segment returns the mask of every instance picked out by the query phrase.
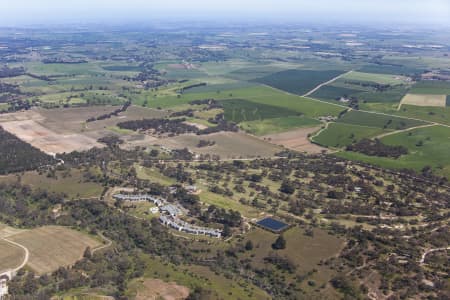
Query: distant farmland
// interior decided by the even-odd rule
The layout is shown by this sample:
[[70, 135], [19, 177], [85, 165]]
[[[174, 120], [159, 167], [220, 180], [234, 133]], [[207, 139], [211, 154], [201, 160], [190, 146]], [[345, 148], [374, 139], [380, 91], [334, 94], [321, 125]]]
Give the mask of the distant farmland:
[[305, 94], [319, 85], [334, 78], [343, 73], [340, 71], [336, 71], [332, 70], [326, 71], [297, 70], [296, 70], [287, 70], [256, 79], [255, 81], [259, 83], [265, 84], [284, 91], [299, 95], [303, 95]]

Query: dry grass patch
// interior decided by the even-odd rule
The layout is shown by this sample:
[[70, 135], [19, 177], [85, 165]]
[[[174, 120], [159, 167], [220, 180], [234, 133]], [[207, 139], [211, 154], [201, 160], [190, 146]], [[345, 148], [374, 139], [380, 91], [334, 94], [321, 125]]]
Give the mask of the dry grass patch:
[[77, 261], [82, 258], [84, 252], [87, 247], [96, 248], [102, 244], [88, 235], [66, 227], [52, 226], [46, 226], [22, 232], [9, 238], [13, 241], [24, 246], [29, 250], [30, 254], [29, 260], [27, 265], [38, 274], [45, 274], [57, 270], [59, 267], [72, 265]]
[[[243, 133], [229, 132], [220, 132], [207, 135], [183, 135], [172, 138], [161, 139], [157, 142], [172, 149], [178, 149], [186, 147], [192, 151], [199, 154], [203, 154], [218, 155], [222, 158], [243, 158], [266, 157], [270, 157], [282, 150], [279, 146], [274, 145], [249, 135]], [[200, 140], [208, 140], [216, 142], [215, 146], [199, 148], [197, 146]]]
[[401, 105], [406, 104], [417, 106], [434, 107], [445, 107], [446, 105], [446, 95], [431, 95], [407, 94], [402, 100], [399, 106], [399, 110], [401, 106]]
[[313, 127], [309, 128], [302, 128], [294, 130], [281, 133], [267, 135], [262, 138], [267, 140], [274, 144], [286, 147], [286, 148], [301, 152], [305, 152], [314, 154], [319, 153], [326, 149], [310, 142], [309, 135], [315, 132], [321, 128], [319, 127]]
[[159, 279], [139, 279], [139, 286], [135, 300], [161, 300], [159, 299], [167, 300], [177, 300], [186, 299], [189, 295], [189, 289], [186, 287], [177, 284], [173, 282], [169, 283], [163, 281]]
[[3, 240], [0, 240], [0, 273], [9, 269], [12, 269], [17, 267], [20, 266], [23, 261], [25, 257], [25, 253], [24, 250], [19, 247], [8, 242]]

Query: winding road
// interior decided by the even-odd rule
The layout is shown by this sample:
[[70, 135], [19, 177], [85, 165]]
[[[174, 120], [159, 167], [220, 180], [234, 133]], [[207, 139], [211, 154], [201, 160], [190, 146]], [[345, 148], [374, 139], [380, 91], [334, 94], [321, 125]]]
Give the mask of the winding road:
[[430, 249], [426, 251], [423, 253], [421, 258], [419, 262], [420, 264], [424, 264], [426, 257], [428, 254], [439, 251], [443, 251], [450, 250], [450, 245], [449, 247], [445, 247]]

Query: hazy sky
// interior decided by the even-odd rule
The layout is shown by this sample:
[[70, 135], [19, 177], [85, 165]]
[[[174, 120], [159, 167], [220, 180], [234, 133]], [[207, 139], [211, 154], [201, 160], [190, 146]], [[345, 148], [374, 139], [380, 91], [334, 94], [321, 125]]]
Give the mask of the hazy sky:
[[153, 20], [157, 18], [191, 18], [195, 17], [244, 19], [248, 17], [264, 19], [280, 19], [284, 18], [301, 22], [302, 20], [309, 21], [330, 22], [338, 20], [344, 22], [379, 21], [385, 23], [429, 23], [450, 25], [450, 0], [0, 0], [0, 25], [14, 25], [39, 23], [78, 22], [107, 22], [112, 20], [118, 22], [125, 22]]

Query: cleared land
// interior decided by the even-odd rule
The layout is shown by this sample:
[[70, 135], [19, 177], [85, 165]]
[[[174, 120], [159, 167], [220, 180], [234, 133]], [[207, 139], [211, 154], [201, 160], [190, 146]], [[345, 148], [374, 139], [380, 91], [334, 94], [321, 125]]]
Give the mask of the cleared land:
[[74, 151], [83, 151], [88, 150], [94, 147], [101, 147], [105, 146], [97, 142], [98, 138], [115, 133], [120, 135], [131, 134], [128, 132], [121, 132], [116, 129], [115, 125], [120, 122], [145, 118], [159, 118], [167, 115], [168, 111], [155, 110], [142, 107], [131, 107], [125, 112], [116, 117], [98, 121], [86, 123], [87, 119], [109, 113], [118, 108], [110, 106], [102, 107], [94, 106], [96, 107], [87, 107], [56, 109], [35, 109], [30, 111], [1, 115], [0, 118], [0, 125], [7, 131], [35, 147], [48, 154], [67, 153]]
[[19, 266], [21, 264], [25, 257], [25, 253], [23, 249], [4, 240], [0, 240], [0, 273], [7, 270], [12, 269]]
[[67, 266], [71, 265], [81, 258], [86, 248], [89, 247], [92, 249], [101, 245], [101, 243], [85, 234], [65, 227], [51, 226], [47, 226], [21, 232], [8, 238], [9, 239], [27, 248], [31, 254], [27, 265], [38, 274], [43, 274], [54, 271], [62, 266]]
[[429, 95], [423, 94], [407, 94], [402, 100], [399, 106], [399, 110], [403, 104], [407, 104], [416, 106], [437, 107], [445, 107], [446, 105], [446, 100], [447, 96], [445, 95], [437, 95], [433, 94]]
[[[196, 153], [203, 154], [218, 155], [222, 158], [231, 158], [264, 157], [270, 157], [281, 150], [281, 148], [254, 137], [248, 135], [243, 133], [229, 132], [220, 132], [207, 135], [198, 136], [196, 135], [183, 135], [172, 138], [159, 139], [157, 143], [172, 149], [178, 149], [186, 147]], [[200, 140], [207, 140], [214, 141], [217, 143], [210, 147], [197, 148], [197, 145]]]
[[31, 120], [25, 121], [14, 121], [0, 124], [7, 131], [16, 136], [20, 139], [28, 143], [46, 153], [51, 155], [59, 153], [78, 151], [83, 151], [88, 150], [94, 147], [104, 147], [94, 139], [79, 134], [63, 135], [59, 134], [44, 127], [35, 121]]
[[256, 135], [260, 136], [282, 132], [290, 130], [294, 128], [309, 127], [320, 125], [320, 121], [310, 118], [302, 116], [288, 116], [288, 117], [268, 119], [255, 121], [244, 122], [240, 123], [240, 127], [247, 132]]
[[137, 284], [139, 285], [137, 289], [136, 300], [157, 300], [161, 299], [168, 300], [177, 300], [186, 299], [189, 295], [189, 289], [186, 287], [177, 284], [173, 282], [169, 283], [163, 281], [159, 279], [139, 279]]
[[272, 134], [263, 136], [264, 139], [268, 140], [272, 143], [297, 151], [311, 153], [319, 153], [326, 149], [310, 142], [309, 135], [315, 132], [321, 128], [319, 127], [314, 127], [310, 128], [303, 128], [281, 133], [276, 134]]

